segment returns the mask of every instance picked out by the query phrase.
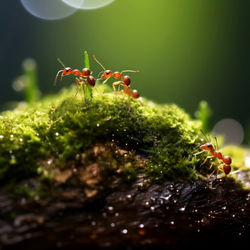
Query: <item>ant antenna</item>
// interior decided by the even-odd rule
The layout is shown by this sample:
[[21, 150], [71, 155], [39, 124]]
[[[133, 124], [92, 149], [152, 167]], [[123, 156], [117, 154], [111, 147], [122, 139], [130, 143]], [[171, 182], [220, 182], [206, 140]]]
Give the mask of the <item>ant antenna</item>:
[[95, 55], [93, 55], [93, 59], [101, 66], [104, 71], [106, 70], [104, 66], [98, 61]]
[[60, 58], [57, 58], [57, 61], [64, 67], [62, 68], [66, 68], [66, 67]]
[[210, 137], [208, 140], [208, 138], [202, 130], [201, 128], [200, 130], [204, 137], [207, 142], [208, 142], [210, 141]]
[[54, 84], [55, 86], [60, 73], [64, 71], [65, 70], [59, 70], [56, 75], [54, 82], [53, 86]]
[[124, 72], [128, 72], [137, 73], [140, 71], [138, 70], [123, 70], [123, 71], [122, 70], [120, 74], [124, 73]]
[[101, 71], [101, 73], [100, 71], [97, 78], [100, 79], [100, 77], [104, 72], [105, 71]]
[[216, 145], [216, 150], [219, 150], [218, 141], [217, 142], [217, 137], [215, 135], [214, 139], [215, 137]]

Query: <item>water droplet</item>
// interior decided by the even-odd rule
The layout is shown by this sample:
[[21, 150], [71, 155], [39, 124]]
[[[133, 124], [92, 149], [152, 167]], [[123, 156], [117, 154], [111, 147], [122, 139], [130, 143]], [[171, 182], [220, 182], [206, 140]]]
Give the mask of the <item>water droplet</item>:
[[21, 142], [23, 142], [23, 139], [21, 138], [18, 140]]
[[186, 208], [184, 207], [183, 207], [179, 208], [180, 213], [181, 212], [184, 212]]
[[126, 233], [127, 235], [128, 231], [127, 229], [123, 229], [122, 228], [121, 233], [125, 235]]
[[150, 207], [150, 202], [148, 201], [145, 202], [145, 207], [148, 208]]
[[140, 229], [144, 228], [144, 224], [139, 224], [139, 228], [142, 228]]
[[0, 140], [1, 140], [5, 137], [3, 135], [0, 135]]
[[173, 221], [171, 221], [170, 224], [173, 225], [176, 223]]
[[172, 192], [174, 190], [174, 186], [171, 184], [169, 188]]
[[110, 206], [108, 206], [107, 209], [108, 213], [113, 214], [114, 212], [114, 207]]
[[132, 201], [133, 199], [133, 198], [131, 194], [127, 194], [126, 197], [126, 198], [128, 201]]
[[56, 131], [55, 136], [59, 136], [59, 133], [57, 132]]
[[180, 190], [178, 188], [176, 191], [176, 195], [180, 195]]
[[224, 206], [223, 205], [222, 210], [226, 210], [226, 208], [228, 207]]
[[117, 211], [115, 214], [115, 217], [118, 217], [119, 215], [119, 213]]
[[115, 223], [111, 223], [110, 225], [112, 228], [115, 227]]
[[153, 206], [151, 206], [150, 209], [151, 212], [155, 212], [155, 207]]
[[98, 122], [96, 126], [99, 127], [100, 125]]

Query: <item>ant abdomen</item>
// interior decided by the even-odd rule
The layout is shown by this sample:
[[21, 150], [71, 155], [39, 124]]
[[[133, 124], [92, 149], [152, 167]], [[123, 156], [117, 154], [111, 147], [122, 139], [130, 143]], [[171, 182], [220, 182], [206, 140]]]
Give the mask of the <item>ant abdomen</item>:
[[139, 92], [137, 90], [133, 90], [131, 94], [133, 98], [138, 99], [140, 96]]
[[226, 175], [228, 175], [231, 171], [231, 166], [227, 164], [226, 163], [223, 167], [223, 170]]
[[95, 86], [95, 82], [96, 82], [95, 78], [92, 76], [88, 76], [87, 79], [88, 84], [92, 86]]

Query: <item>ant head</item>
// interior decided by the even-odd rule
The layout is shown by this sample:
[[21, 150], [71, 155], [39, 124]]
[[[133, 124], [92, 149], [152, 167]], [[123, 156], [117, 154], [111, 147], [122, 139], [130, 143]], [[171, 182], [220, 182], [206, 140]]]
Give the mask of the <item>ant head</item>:
[[87, 68], [83, 68], [82, 71], [82, 75], [86, 77], [90, 76], [91, 73], [89, 69]]
[[137, 90], [133, 90], [131, 94], [133, 98], [137, 99], [138, 97], [139, 99], [140, 95], [138, 91]]
[[213, 145], [211, 143], [208, 143], [201, 145], [201, 147], [200, 147], [202, 150], [213, 151]]
[[125, 75], [127, 76], [122, 77], [122, 79], [124, 83], [126, 86], [130, 86], [130, 84], [131, 80], [129, 76]]
[[224, 156], [223, 158], [223, 162], [228, 165], [230, 165], [232, 162], [232, 160], [230, 156]]
[[88, 76], [87, 80], [88, 84], [94, 87], [95, 85], [96, 80], [95, 79], [93, 76]]
[[72, 69], [70, 67], [66, 67], [63, 71], [62, 73], [62, 77], [68, 75], [72, 73]]
[[106, 79], [112, 76], [112, 71], [110, 70], [105, 70], [101, 77], [101, 80]]

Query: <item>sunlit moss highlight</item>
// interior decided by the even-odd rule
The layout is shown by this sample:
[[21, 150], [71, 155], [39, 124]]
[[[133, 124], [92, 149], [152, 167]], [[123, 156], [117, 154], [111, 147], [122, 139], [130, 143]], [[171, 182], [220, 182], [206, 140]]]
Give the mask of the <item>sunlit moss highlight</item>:
[[64, 90], [57, 95], [48, 97], [32, 105], [21, 106], [12, 111], [4, 112], [0, 118], [0, 180], [5, 183], [35, 176], [48, 177], [48, 167], [43, 164], [44, 160], [51, 159], [58, 168], [65, 168], [69, 161], [74, 161], [77, 155], [82, 154], [97, 144], [114, 143], [123, 149], [146, 158], [145, 164], [139, 167], [130, 162], [124, 163], [123, 171], [125, 179], [130, 180], [135, 179], [139, 169], [143, 168], [145, 173], [154, 181], [161, 181], [167, 179], [175, 179], [179, 178], [192, 179], [212, 173], [207, 164], [202, 166], [201, 162], [205, 159], [206, 153], [195, 156], [194, 154], [199, 152], [200, 140], [200, 122], [192, 120], [185, 112], [174, 104], [166, 105], [159, 105], [145, 99], [135, 100], [123, 94], [102, 93], [102, 88], [95, 88], [93, 94], [93, 100], [87, 103], [79, 96], [74, 99], [75, 87]]

